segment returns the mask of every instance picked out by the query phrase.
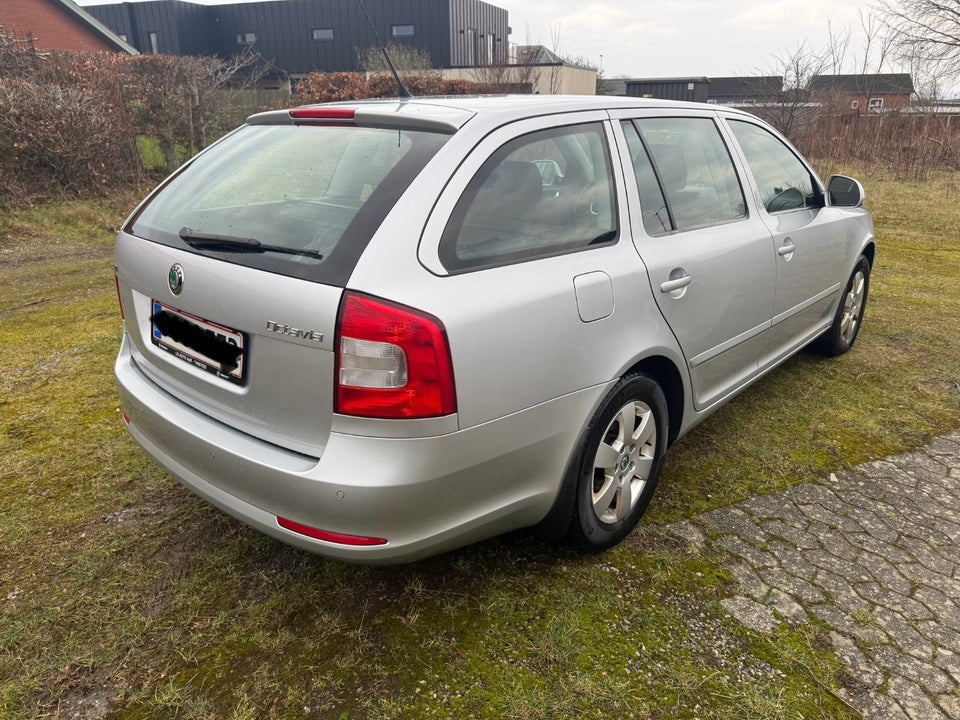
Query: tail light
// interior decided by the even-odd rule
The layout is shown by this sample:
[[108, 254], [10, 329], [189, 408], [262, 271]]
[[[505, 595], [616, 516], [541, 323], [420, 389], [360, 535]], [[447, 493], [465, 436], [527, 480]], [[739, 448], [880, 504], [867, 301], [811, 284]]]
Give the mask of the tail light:
[[341, 306], [337, 329], [337, 381], [335, 411], [347, 415], [391, 419], [413, 419], [442, 416], [456, 412], [456, 398], [452, 366], [446, 332], [439, 319], [411, 308], [383, 300], [347, 292]]

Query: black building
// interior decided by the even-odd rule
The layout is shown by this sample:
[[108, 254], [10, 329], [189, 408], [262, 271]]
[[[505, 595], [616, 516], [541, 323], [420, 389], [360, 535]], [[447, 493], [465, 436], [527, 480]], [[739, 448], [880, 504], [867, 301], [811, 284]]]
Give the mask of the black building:
[[[231, 56], [249, 47], [291, 76], [317, 71], [358, 71], [358, 51], [376, 46], [376, 38], [357, 0], [284, 0], [204, 6], [182, 0], [154, 0], [91, 6], [83, 8], [142, 53]], [[429, 53], [434, 68], [469, 67], [507, 61], [509, 28], [507, 10], [478, 0], [364, 0], [378, 35], [387, 43], [403, 43]]]
[[634, 79], [625, 80], [625, 95], [631, 97], [648, 97], [662, 99], [699, 102], [706, 102], [708, 98], [708, 92], [709, 80], [705, 77], [692, 77], [688, 78]]
[[730, 77], [709, 78], [708, 97], [707, 102], [725, 105], [743, 105], [776, 103], [781, 101], [783, 89], [783, 76], [738, 76]]

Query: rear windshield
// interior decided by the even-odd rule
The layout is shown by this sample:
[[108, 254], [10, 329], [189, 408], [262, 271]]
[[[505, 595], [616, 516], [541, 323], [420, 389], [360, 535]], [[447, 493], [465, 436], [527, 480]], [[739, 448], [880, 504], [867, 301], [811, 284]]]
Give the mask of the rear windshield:
[[446, 140], [447, 135], [418, 131], [350, 127], [269, 125], [243, 127], [183, 168], [135, 217], [127, 231], [142, 238], [267, 271], [340, 286], [345, 285], [363, 249], [404, 190]]

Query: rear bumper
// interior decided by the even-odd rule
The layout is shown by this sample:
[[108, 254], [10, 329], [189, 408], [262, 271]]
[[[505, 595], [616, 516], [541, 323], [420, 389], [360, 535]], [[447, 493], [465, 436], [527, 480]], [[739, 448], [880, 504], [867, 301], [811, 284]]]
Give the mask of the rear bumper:
[[[243, 433], [198, 412], [156, 385], [137, 368], [125, 339], [114, 369], [133, 438], [163, 467], [187, 487], [227, 513], [276, 538], [312, 552], [354, 562], [385, 563], [410, 561], [538, 522], [548, 513], [581, 430], [607, 388], [603, 386], [583, 390], [483, 425], [435, 437], [415, 438], [387, 438], [331, 433], [321, 458], [301, 455]], [[385, 545], [356, 547], [313, 539], [279, 527], [277, 516], [334, 533], [387, 539]]]

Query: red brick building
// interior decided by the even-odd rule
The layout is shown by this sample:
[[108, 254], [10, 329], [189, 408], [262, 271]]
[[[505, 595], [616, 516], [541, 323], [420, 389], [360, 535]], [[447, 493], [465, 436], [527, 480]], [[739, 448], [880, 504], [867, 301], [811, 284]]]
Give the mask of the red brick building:
[[0, 32], [30, 44], [39, 51], [60, 50], [91, 52], [99, 51], [137, 53], [133, 47], [85, 12], [71, 0], [0, 0]]
[[810, 92], [816, 95], [832, 94], [844, 97], [848, 108], [860, 114], [870, 112], [881, 112], [885, 110], [903, 108], [910, 104], [912, 95], [915, 91], [911, 75], [895, 73], [879, 74], [837, 75], [817, 75], [810, 81]]

